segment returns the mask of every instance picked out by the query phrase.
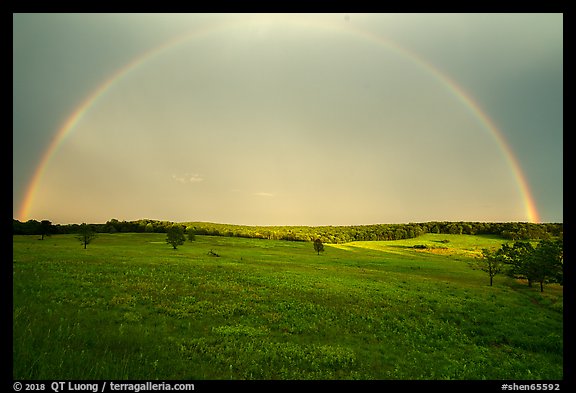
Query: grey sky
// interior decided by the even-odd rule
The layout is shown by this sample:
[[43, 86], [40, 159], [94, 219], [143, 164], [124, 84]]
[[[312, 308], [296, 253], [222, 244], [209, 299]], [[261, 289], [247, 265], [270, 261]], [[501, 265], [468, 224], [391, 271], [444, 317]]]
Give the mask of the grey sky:
[[[414, 53], [466, 90], [500, 129], [524, 171], [543, 222], [563, 222], [562, 123], [563, 22], [561, 14], [448, 14], [204, 15], [174, 14], [14, 14], [13, 153], [13, 211], [16, 218], [50, 219], [55, 222], [104, 222], [110, 218], [127, 219], [149, 218], [182, 221], [198, 220], [244, 224], [330, 225], [439, 220], [527, 221], [523, 199], [502, 149], [479, 119], [434, 74], [405, 53]], [[18, 217], [33, 175], [52, 139], [83, 101], [120, 70], [145, 53], [189, 32], [203, 32], [158, 52], [121, 77], [91, 105], [48, 162], [25, 217]], [[393, 40], [401, 51], [383, 43], [385, 39]]]

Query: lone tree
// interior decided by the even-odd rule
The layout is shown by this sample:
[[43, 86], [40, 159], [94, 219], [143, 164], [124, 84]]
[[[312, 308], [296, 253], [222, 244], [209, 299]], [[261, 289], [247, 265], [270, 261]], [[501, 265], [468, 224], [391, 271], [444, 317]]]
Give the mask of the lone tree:
[[83, 223], [79, 226], [79, 230], [78, 235], [76, 238], [84, 245], [84, 249], [86, 249], [88, 244], [96, 237], [96, 233], [92, 227], [92, 226], [85, 223]]
[[195, 241], [196, 239], [195, 235], [195, 231], [194, 227], [190, 226], [186, 228], [187, 233], [189, 242], [190, 241]]
[[482, 249], [483, 263], [480, 269], [488, 273], [490, 280], [490, 286], [494, 285], [493, 284], [493, 277], [501, 271], [502, 263], [502, 259], [498, 251], [494, 252], [488, 249]]
[[167, 238], [166, 240], [167, 244], [171, 244], [173, 247], [173, 249], [177, 249], [177, 246], [184, 244], [185, 240], [186, 240], [183, 227], [179, 225], [173, 225], [167, 229]]
[[42, 220], [39, 225], [39, 229], [41, 237], [41, 241], [42, 239], [43, 241], [45, 236], [50, 236], [52, 231], [52, 225], [51, 221], [47, 220]]
[[315, 251], [319, 254], [324, 251], [324, 247], [322, 241], [318, 237], [314, 242], [314, 247]]

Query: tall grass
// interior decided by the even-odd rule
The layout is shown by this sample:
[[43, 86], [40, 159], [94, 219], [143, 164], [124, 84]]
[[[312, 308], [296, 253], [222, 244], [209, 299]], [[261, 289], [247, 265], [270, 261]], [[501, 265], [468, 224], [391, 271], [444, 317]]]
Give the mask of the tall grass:
[[[318, 257], [310, 243], [200, 236], [173, 250], [162, 234], [102, 234], [84, 250], [72, 236], [58, 235], [39, 242], [35, 237], [15, 236], [13, 241], [14, 301], [14, 379], [562, 379], [562, 288], [551, 284], [543, 294], [509, 278], [496, 276], [494, 287], [489, 287], [485, 273], [471, 268], [469, 263], [482, 247], [501, 244], [501, 239], [474, 236], [427, 235], [418, 239], [390, 242], [358, 242], [341, 245], [327, 245], [324, 253]], [[446, 248], [418, 250], [411, 246], [424, 242]], [[211, 249], [221, 257], [207, 255]], [[450, 236], [448, 244], [439, 242]]]

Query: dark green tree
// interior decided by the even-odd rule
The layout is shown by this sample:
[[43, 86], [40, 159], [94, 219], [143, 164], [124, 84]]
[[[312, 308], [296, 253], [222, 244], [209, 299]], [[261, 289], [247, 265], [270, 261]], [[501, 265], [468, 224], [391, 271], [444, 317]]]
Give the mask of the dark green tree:
[[538, 282], [540, 285], [540, 290], [543, 291], [545, 282], [558, 282], [563, 284], [563, 239], [553, 240], [544, 239], [540, 241], [535, 249], [530, 242], [522, 241], [516, 241], [513, 245], [505, 244], [496, 252], [500, 257], [503, 263], [507, 265], [507, 273], [512, 277], [526, 279], [530, 288], [533, 282]]
[[86, 249], [88, 244], [96, 237], [96, 233], [92, 227], [92, 226], [85, 223], [82, 223], [78, 228], [78, 234], [76, 238], [84, 245], [84, 249]]
[[105, 223], [107, 224], [109, 234], [110, 233], [115, 233], [119, 231], [120, 229], [120, 224], [118, 220], [116, 219], [112, 219]]
[[167, 237], [166, 242], [174, 247], [172, 248], [177, 250], [177, 246], [184, 244], [185, 240], [186, 240], [183, 227], [180, 225], [175, 224], [168, 228], [167, 229]]
[[53, 228], [52, 223], [48, 220], [42, 220], [39, 225], [39, 229], [41, 237], [41, 240], [43, 240], [45, 236], [50, 236], [52, 232]]
[[319, 254], [324, 251], [324, 247], [322, 242], [320, 238], [317, 238], [314, 242], [314, 247], [315, 251]]
[[530, 287], [532, 286], [533, 278], [528, 265], [531, 257], [534, 251], [534, 248], [530, 242], [524, 241], [515, 241], [513, 245], [507, 244], [502, 244], [502, 247], [497, 251], [506, 267], [506, 274], [514, 278], [521, 279], [526, 279]]
[[527, 262], [527, 270], [532, 279], [540, 284], [540, 291], [543, 292], [544, 284], [546, 282], [563, 282], [563, 244], [562, 240], [555, 241], [547, 240], [541, 240], [534, 250]]

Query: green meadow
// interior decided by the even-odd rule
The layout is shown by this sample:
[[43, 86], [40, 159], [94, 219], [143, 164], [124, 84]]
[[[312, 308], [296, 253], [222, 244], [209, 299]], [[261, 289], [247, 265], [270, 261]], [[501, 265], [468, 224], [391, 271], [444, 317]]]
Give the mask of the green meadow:
[[[226, 379], [542, 379], [563, 379], [563, 289], [557, 284], [547, 284], [543, 293], [507, 276], [497, 275], [491, 288], [487, 274], [474, 267], [483, 247], [499, 247], [505, 240], [492, 236], [428, 234], [410, 240], [358, 242], [324, 245], [325, 251], [318, 256], [311, 243], [207, 236], [198, 236], [173, 250], [162, 233], [100, 234], [85, 250], [73, 235], [55, 235], [38, 241], [38, 236], [13, 236], [13, 379], [42, 379], [147, 379], [175, 380]], [[425, 243], [426, 249], [412, 248]]]

